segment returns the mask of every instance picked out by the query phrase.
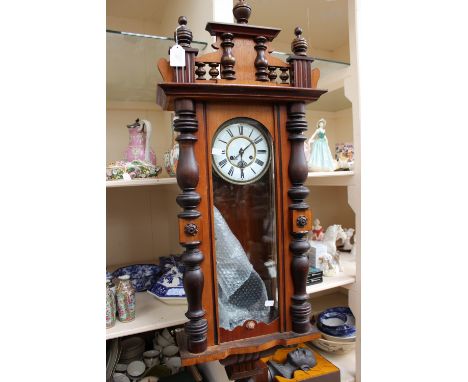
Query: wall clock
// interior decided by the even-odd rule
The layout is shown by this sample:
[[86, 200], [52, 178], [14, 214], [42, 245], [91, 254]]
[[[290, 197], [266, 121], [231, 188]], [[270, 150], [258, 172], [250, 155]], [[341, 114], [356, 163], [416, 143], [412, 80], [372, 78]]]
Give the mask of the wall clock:
[[293, 52], [286, 62], [272, 56], [270, 44], [279, 33], [280, 29], [248, 25], [251, 7], [241, 0], [233, 8], [235, 24], [207, 22], [206, 30], [216, 38], [213, 52], [198, 57], [198, 50], [191, 47], [192, 36], [185, 17], [180, 17], [176, 38], [185, 51], [185, 67], [170, 67], [167, 58], [157, 62], [164, 82], [157, 86], [157, 102], [165, 110], [174, 110], [177, 116], [174, 123], [180, 150], [177, 171], [177, 181], [181, 191], [176, 200], [181, 208], [179, 215], [179, 242], [184, 249], [183, 260], [185, 265], [184, 284], [188, 302], [187, 323], [178, 336], [182, 365], [186, 366], [218, 359], [225, 366], [231, 380], [247, 380], [262, 371], [257, 362], [260, 356], [273, 352], [278, 346], [292, 345], [320, 337], [317, 329], [310, 324], [311, 308], [306, 291], [308, 234], [312, 216], [306, 201], [308, 190], [303, 184], [307, 177], [307, 165], [304, 152], [304, 133], [307, 129], [305, 105], [318, 99], [326, 91], [317, 89], [319, 69], [312, 69], [313, 59], [307, 56], [307, 43], [300, 28], [296, 28], [291, 47]]

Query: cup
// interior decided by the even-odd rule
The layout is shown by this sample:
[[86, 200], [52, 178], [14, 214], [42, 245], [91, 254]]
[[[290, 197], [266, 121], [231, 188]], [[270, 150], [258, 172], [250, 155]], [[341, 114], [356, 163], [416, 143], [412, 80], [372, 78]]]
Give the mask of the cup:
[[151, 368], [151, 367], [160, 363], [159, 356], [160, 355], [160, 351], [158, 350], [150, 350], [143, 353], [143, 359], [145, 364], [147, 368]]

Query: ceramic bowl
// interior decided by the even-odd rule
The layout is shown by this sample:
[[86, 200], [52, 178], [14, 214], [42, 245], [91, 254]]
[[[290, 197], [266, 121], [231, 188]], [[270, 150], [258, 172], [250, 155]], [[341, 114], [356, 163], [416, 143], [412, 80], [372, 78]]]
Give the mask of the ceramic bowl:
[[129, 275], [132, 283], [137, 292], [141, 292], [146, 290], [150, 288], [152, 284], [156, 281], [159, 275], [161, 269], [158, 265], [152, 264], [137, 264], [120, 268], [113, 272], [112, 277], [116, 278], [123, 275]]
[[141, 361], [133, 361], [128, 365], [127, 369], [127, 373], [130, 377], [135, 378], [142, 376], [146, 369], [145, 363]]
[[171, 357], [176, 355], [179, 351], [179, 349], [177, 346], [173, 345], [168, 345], [170, 346], [166, 346], [163, 350], [163, 355], [167, 357]]
[[347, 353], [355, 349], [356, 342], [336, 342], [327, 340], [322, 338], [315, 340], [311, 341], [312, 344], [318, 348], [327, 352], [337, 354], [343, 354]]
[[119, 373], [114, 373], [113, 376], [113, 382], [130, 382], [130, 380], [125, 374]]
[[335, 342], [355, 342], [356, 340], [356, 334], [351, 335], [349, 336], [337, 337], [329, 335], [323, 332], [321, 332], [322, 337], [327, 340]]
[[319, 314], [317, 321], [317, 326], [319, 330], [327, 334], [337, 337], [349, 336], [355, 334], [356, 330], [355, 324], [355, 320], [350, 308], [346, 307], [335, 307], [326, 310]]

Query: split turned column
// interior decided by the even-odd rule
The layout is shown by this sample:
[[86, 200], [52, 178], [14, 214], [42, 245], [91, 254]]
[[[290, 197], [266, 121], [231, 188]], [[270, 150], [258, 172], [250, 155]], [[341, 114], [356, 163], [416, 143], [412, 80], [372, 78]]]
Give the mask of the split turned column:
[[180, 133], [176, 139], [179, 144], [179, 157], [177, 171], [177, 182], [182, 192], [177, 196], [176, 201], [183, 211], [178, 214], [179, 222], [179, 242], [185, 249], [182, 258], [185, 267], [184, 278], [184, 287], [188, 303], [188, 310], [185, 316], [190, 320], [185, 325], [185, 331], [187, 335], [188, 349], [191, 353], [199, 353], [205, 351], [207, 347], [207, 337], [208, 325], [202, 305], [202, 297], [204, 282], [204, 276], [200, 266], [204, 257], [199, 248], [201, 241], [201, 214], [197, 209], [202, 197], [195, 191], [199, 181], [199, 167], [194, 154], [194, 146], [197, 140], [198, 125], [193, 101], [189, 99], [177, 99], [175, 103], [175, 111], [177, 118], [174, 122], [174, 130]]
[[291, 147], [288, 169], [288, 173], [291, 184], [288, 193], [291, 202], [289, 205], [290, 227], [291, 240], [289, 248], [292, 254], [291, 271], [294, 289], [291, 301], [292, 330], [297, 333], [305, 333], [311, 330], [310, 318], [311, 308], [306, 290], [306, 284], [309, 262], [306, 254], [310, 247], [307, 236], [311, 226], [311, 213], [308, 205], [304, 200], [310, 191], [303, 185], [308, 176], [308, 170], [304, 150], [304, 142], [306, 138], [303, 133], [307, 130], [307, 122], [305, 118], [305, 104], [301, 102], [288, 104], [286, 127]]

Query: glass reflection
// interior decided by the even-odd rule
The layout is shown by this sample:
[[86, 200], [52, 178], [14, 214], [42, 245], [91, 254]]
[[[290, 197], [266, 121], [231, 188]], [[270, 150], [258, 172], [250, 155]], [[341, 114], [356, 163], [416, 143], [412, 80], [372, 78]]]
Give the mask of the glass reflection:
[[220, 178], [213, 169], [214, 219], [218, 291], [219, 321], [221, 329], [231, 330], [241, 325], [247, 320], [269, 323], [278, 317], [278, 308], [276, 232], [274, 182], [274, 165], [272, 160], [267, 171], [258, 181], [248, 184], [234, 184]]

